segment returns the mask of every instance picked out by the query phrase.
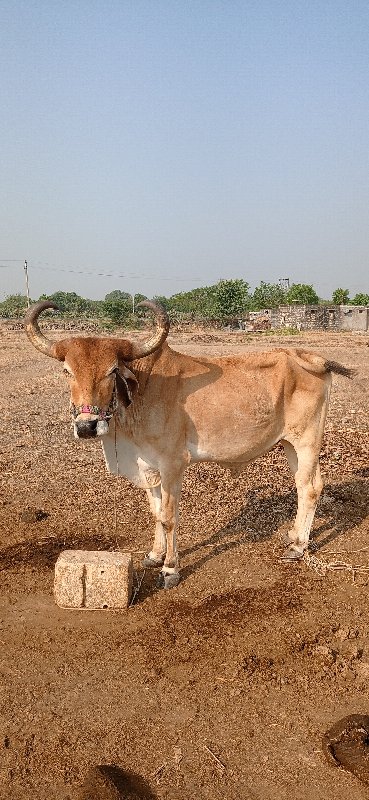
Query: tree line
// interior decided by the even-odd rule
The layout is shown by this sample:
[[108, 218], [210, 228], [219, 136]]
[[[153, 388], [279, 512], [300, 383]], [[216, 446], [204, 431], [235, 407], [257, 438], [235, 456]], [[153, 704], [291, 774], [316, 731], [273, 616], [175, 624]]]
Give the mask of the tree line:
[[[369, 306], [369, 294], [359, 293], [350, 299], [348, 289], [338, 288], [333, 292], [331, 301], [320, 299], [312, 285], [304, 284], [293, 284], [288, 288], [284, 288], [279, 284], [268, 283], [263, 281], [251, 293], [249, 284], [243, 279], [221, 280], [216, 284], [178, 293], [169, 297], [156, 295], [153, 299], [162, 304], [173, 320], [184, 318], [211, 319], [218, 320], [238, 317], [250, 311], [260, 311], [286, 304], [328, 304], [343, 305], [348, 304]], [[50, 299], [56, 304], [64, 317], [76, 317], [100, 319], [113, 325], [122, 324], [132, 324], [147, 313], [145, 309], [139, 306], [140, 301], [148, 298], [141, 294], [132, 295], [120, 290], [114, 290], [106, 295], [103, 300], [89, 300], [73, 292], [58, 291], [50, 295], [41, 295], [40, 300]], [[0, 305], [0, 317], [7, 318], [22, 317], [27, 307], [27, 298], [22, 294], [8, 296]]]

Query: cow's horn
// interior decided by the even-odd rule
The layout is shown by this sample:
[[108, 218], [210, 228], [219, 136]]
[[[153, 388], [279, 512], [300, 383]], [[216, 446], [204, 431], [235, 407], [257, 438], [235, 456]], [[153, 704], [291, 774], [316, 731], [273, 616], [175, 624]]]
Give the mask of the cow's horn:
[[50, 299], [45, 301], [40, 301], [31, 306], [26, 313], [24, 323], [27, 336], [36, 349], [40, 350], [44, 354], [56, 358], [55, 351], [55, 343], [44, 336], [39, 327], [37, 319], [40, 313], [46, 309], [50, 308], [56, 310], [60, 310]]
[[155, 316], [157, 328], [156, 332], [152, 338], [143, 343], [132, 343], [132, 351], [130, 357], [125, 360], [130, 361], [142, 358], [149, 355], [158, 349], [163, 344], [167, 337], [169, 330], [170, 322], [167, 312], [158, 304], [152, 301], [144, 300], [137, 305], [146, 307], [152, 310]]

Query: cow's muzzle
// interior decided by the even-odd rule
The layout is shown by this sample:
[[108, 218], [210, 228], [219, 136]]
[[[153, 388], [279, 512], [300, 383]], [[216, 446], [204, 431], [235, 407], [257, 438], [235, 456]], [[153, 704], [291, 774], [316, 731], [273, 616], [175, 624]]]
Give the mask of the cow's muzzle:
[[97, 434], [98, 419], [81, 419], [74, 421], [75, 430], [75, 434], [77, 438], [87, 439], [88, 438], [96, 438]]
[[106, 435], [109, 430], [109, 424], [107, 420], [101, 420], [94, 418], [96, 419], [82, 419], [73, 421], [74, 433], [75, 437], [78, 439], [94, 438]]
[[[116, 388], [114, 384], [114, 391], [108, 408], [104, 409], [97, 406], [84, 404], [76, 406], [71, 402], [71, 410], [73, 419], [74, 431], [75, 438], [93, 438], [106, 435], [109, 429], [109, 423], [117, 408], [117, 403]], [[89, 414], [88, 418], [80, 416]]]

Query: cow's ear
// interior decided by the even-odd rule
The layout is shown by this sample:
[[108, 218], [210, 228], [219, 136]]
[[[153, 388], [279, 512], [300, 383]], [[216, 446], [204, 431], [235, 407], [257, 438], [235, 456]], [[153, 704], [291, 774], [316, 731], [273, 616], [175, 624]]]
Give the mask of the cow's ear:
[[118, 398], [125, 408], [131, 405], [138, 387], [138, 382], [136, 377], [131, 370], [129, 370], [121, 361], [116, 376], [116, 382]]

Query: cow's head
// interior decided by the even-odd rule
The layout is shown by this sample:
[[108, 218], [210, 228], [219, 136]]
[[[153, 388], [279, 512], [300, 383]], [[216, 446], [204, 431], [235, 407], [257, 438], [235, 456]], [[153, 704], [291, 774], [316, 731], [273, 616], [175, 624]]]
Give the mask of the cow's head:
[[27, 335], [34, 346], [43, 353], [64, 363], [64, 371], [70, 383], [71, 395], [71, 406], [75, 436], [79, 438], [92, 438], [106, 434], [109, 429], [109, 423], [116, 409], [118, 403], [126, 408], [132, 403], [137, 385], [137, 378], [127, 365], [132, 362], [154, 353], [164, 342], [169, 332], [169, 319], [167, 313], [158, 305], [150, 301], [143, 301], [140, 305], [148, 307], [154, 312], [156, 320], [156, 331], [153, 337], [142, 344], [123, 339], [92, 337], [77, 337], [54, 341], [50, 340], [41, 332], [37, 321], [40, 313], [47, 308], [58, 310], [56, 305], [50, 301], [42, 301], [33, 305], [28, 311], [25, 318], [25, 327]]

